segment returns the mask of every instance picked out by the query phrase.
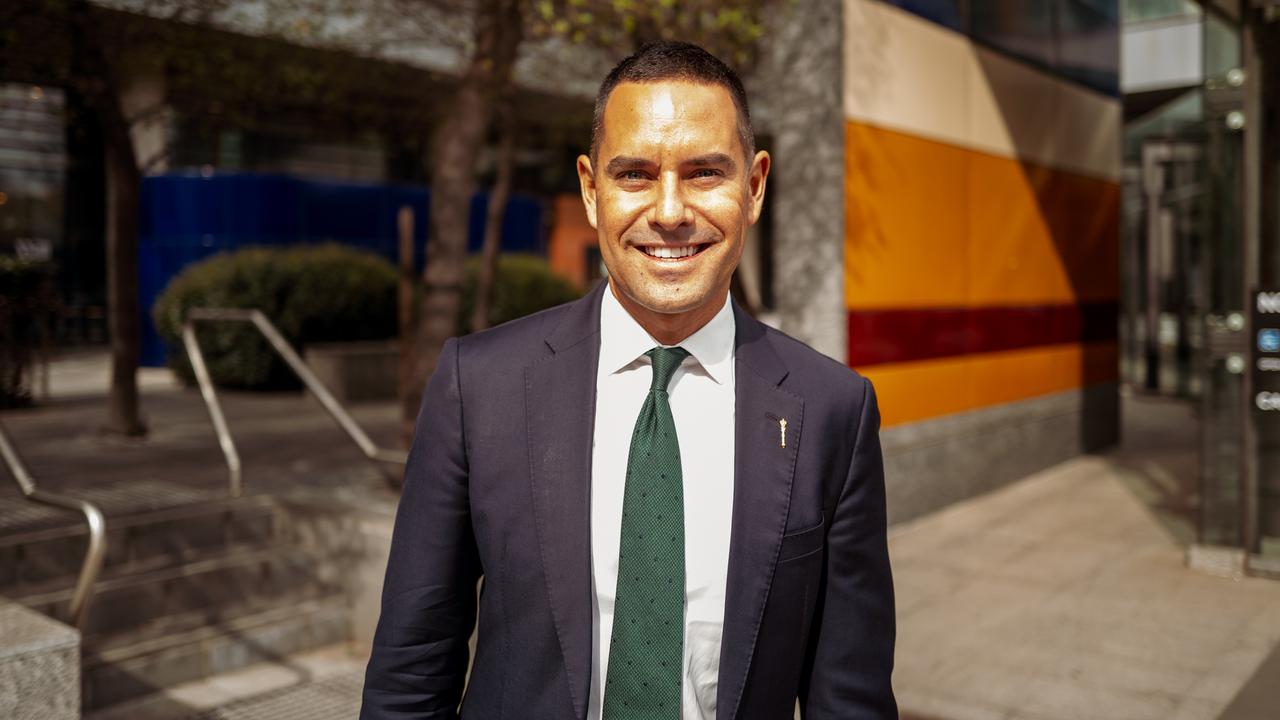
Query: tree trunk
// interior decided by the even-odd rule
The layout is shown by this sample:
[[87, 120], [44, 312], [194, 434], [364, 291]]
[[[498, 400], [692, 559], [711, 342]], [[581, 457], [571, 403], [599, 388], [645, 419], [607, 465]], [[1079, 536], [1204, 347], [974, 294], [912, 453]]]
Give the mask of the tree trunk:
[[402, 439], [408, 444], [427, 379], [434, 370], [444, 341], [455, 333], [465, 269], [470, 204], [475, 185], [474, 160], [482, 146], [490, 124], [494, 99], [511, 84], [511, 75], [523, 29], [519, 0], [497, 0], [477, 4], [476, 47], [448, 114], [436, 133], [431, 181], [429, 233], [427, 242], [424, 297], [414, 344], [416, 348], [414, 385], [404, 396], [402, 407]]
[[496, 274], [501, 242], [503, 221], [511, 190], [516, 140], [515, 136], [514, 115], [510, 102], [505, 101], [500, 111], [499, 126], [500, 137], [495, 181], [490, 194], [482, 253], [482, 261], [478, 273], [471, 327], [473, 332], [488, 328], [493, 299]]
[[146, 434], [146, 428], [141, 419], [137, 380], [140, 352], [140, 341], [137, 254], [138, 250], [138, 211], [140, 180], [131, 143], [125, 130], [123, 147], [117, 132], [106, 132], [107, 244], [107, 298], [111, 356], [110, 382], [106, 430], [131, 436]]
[[141, 175], [111, 56], [98, 34], [102, 25], [87, 2], [78, 2], [71, 6], [70, 18], [74, 41], [73, 73], [90, 109], [99, 123], [103, 135], [106, 182], [106, 254], [107, 316], [111, 353], [107, 415], [104, 427], [105, 431], [132, 436], [144, 435], [147, 429], [141, 418], [137, 379], [140, 354], [140, 327], [137, 261], [139, 200]]

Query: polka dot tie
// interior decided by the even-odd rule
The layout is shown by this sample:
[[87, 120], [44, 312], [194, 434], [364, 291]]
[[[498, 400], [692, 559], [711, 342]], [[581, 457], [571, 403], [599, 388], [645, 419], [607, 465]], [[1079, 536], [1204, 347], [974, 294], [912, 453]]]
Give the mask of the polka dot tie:
[[656, 348], [645, 353], [653, 361], [652, 385], [639, 413], [631, 441], [623, 503], [617, 588], [607, 674], [603, 697], [602, 720], [678, 720], [681, 716], [681, 675], [684, 626], [685, 573], [682, 475], [678, 441], [668, 397], [668, 385], [675, 370], [690, 353], [680, 347]]

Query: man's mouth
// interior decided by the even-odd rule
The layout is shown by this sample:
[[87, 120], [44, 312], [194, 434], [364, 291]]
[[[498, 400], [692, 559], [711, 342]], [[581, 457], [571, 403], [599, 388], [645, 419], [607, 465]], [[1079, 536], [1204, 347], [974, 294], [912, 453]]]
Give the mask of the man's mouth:
[[680, 246], [666, 245], [640, 246], [637, 248], [650, 257], [665, 260], [680, 260], [695, 256], [710, 246], [710, 242], [697, 244]]

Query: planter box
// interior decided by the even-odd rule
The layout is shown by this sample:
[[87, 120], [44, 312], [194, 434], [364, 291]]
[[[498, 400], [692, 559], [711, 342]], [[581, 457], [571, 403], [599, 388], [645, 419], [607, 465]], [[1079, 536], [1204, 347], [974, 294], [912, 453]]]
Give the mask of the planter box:
[[307, 346], [304, 355], [306, 361], [321, 381], [342, 404], [358, 402], [394, 400], [397, 396], [398, 360], [398, 343], [394, 341], [366, 341], [362, 342], [314, 344]]
[[80, 717], [80, 636], [76, 630], [19, 605], [0, 599], [0, 717], [16, 720], [73, 720]]

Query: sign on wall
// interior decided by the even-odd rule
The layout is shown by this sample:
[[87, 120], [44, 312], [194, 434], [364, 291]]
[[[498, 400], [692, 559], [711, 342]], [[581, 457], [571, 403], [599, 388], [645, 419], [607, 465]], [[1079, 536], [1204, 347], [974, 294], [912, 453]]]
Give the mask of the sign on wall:
[[1251, 344], [1251, 353], [1253, 380], [1253, 406], [1255, 411], [1262, 414], [1280, 413], [1280, 290], [1262, 290], [1254, 293], [1252, 312], [1253, 337]]

